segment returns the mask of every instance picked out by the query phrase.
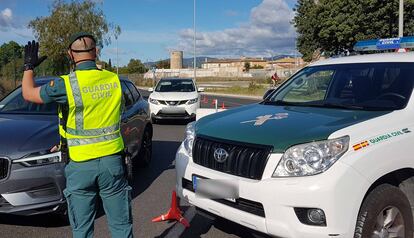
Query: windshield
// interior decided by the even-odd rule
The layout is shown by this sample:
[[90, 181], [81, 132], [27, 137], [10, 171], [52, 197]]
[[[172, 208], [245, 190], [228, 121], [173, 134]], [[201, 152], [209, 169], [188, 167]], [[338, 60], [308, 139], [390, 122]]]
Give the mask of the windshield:
[[175, 79], [170, 80], [166, 79], [162, 79], [157, 85], [156, 89], [154, 90], [157, 92], [194, 92], [195, 88], [192, 80], [190, 79], [179, 80]]
[[404, 108], [408, 102], [413, 88], [414, 72], [414, 63], [362, 63], [360, 64], [344, 64], [308, 67], [299, 72], [264, 102], [270, 104], [327, 107], [344, 108], [366, 110], [395, 110]]
[[7, 96], [2, 100], [0, 102], [0, 113], [10, 113], [10, 114], [14, 113], [23, 114], [57, 114], [57, 103], [43, 104], [38, 104], [32, 103], [25, 101], [22, 95], [22, 91], [20, 87]]

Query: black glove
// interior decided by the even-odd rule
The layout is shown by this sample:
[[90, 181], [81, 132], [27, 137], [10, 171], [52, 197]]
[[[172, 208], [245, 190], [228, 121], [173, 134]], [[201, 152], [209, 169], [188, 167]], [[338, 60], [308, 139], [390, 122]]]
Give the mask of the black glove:
[[47, 57], [48, 56], [43, 56], [39, 58], [38, 55], [39, 43], [34, 41], [30, 42], [30, 40], [27, 45], [25, 45], [24, 64], [24, 71], [28, 70], [32, 70], [43, 62]]

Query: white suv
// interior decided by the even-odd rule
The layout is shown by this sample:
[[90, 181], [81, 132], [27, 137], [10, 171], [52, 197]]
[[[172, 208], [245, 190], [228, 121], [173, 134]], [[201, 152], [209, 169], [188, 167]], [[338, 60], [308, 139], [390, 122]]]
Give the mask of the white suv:
[[148, 89], [151, 93], [148, 99], [150, 105], [151, 117], [154, 123], [158, 120], [165, 119], [177, 119], [194, 120], [196, 116], [196, 111], [200, 106], [200, 97], [199, 93], [205, 90], [202, 88], [197, 89], [196, 85], [192, 79], [172, 78], [166, 78], [159, 81], [154, 89], [152, 88]]
[[185, 139], [176, 154], [176, 187], [178, 195], [201, 210], [233, 221], [247, 227], [278, 237], [318, 238], [325, 237], [413, 237], [414, 174], [414, 99], [412, 94], [414, 78], [414, 53], [386, 53], [338, 58], [317, 62], [302, 69], [260, 103], [233, 109], [208, 116], [188, 125]]

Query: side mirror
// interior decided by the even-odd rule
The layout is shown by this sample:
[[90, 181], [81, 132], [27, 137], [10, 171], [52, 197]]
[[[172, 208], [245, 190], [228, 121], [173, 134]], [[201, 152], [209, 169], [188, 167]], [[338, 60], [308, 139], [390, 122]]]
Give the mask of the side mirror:
[[203, 87], [199, 88], [198, 87], [198, 92], [204, 92], [205, 90], [205, 88], [201, 88]]
[[267, 91], [266, 92], [263, 96], [263, 100], [264, 100], [271, 94], [276, 90], [274, 89], [270, 89]]
[[153, 92], [155, 90], [152, 88], [148, 88], [149, 93], [150, 92]]

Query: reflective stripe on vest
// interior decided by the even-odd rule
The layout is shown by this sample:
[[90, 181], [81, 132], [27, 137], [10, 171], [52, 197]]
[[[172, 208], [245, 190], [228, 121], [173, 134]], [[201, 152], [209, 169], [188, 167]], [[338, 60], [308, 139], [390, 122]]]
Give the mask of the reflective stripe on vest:
[[115, 125], [103, 128], [95, 129], [87, 129], [89, 130], [82, 129], [76, 129], [70, 128], [68, 127], [66, 131], [68, 131], [66, 132], [73, 135], [88, 136], [98, 136], [103, 134], [107, 134], [114, 133], [120, 129], [120, 128], [119, 124], [115, 124]]
[[107, 141], [113, 140], [116, 139], [120, 137], [120, 135], [119, 133], [115, 133], [117, 134], [106, 135], [98, 137], [90, 138], [78, 139], [80, 138], [74, 139], [67, 139], [68, 145], [69, 146], [75, 146], [91, 144]]
[[83, 128], [84, 121], [83, 120], [83, 104], [81, 92], [80, 90], [78, 81], [76, 75], [74, 71], [72, 71], [69, 76], [69, 80], [72, 91], [73, 96], [76, 107], [75, 112], [75, 121], [77, 130], [81, 131]]

